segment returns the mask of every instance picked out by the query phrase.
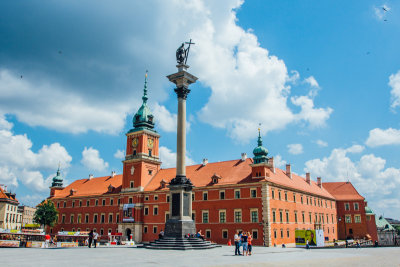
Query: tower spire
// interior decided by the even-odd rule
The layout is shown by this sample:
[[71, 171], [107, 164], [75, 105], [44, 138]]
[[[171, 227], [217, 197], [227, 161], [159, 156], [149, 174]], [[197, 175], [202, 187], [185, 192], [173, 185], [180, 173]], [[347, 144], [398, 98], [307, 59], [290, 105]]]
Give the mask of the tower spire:
[[147, 69], [145, 75], [144, 90], [143, 88], [144, 93], [142, 98], [143, 102], [143, 103], [147, 103], [148, 98], [147, 95], [147, 83], [148, 71]]
[[262, 140], [260, 132], [261, 123], [259, 123], [258, 134], [259, 132], [258, 139], [258, 146], [262, 146]]
[[145, 129], [152, 130], [153, 130], [154, 126], [154, 117], [151, 112], [147, 104], [148, 97], [147, 94], [148, 72], [146, 69], [145, 77], [142, 100], [144, 100], [143, 101], [141, 106], [133, 118], [133, 126], [134, 128], [130, 130], [132, 131], [136, 131]]
[[258, 146], [253, 150], [254, 158], [253, 157], [255, 165], [256, 164], [266, 162], [268, 161], [267, 154], [268, 156], [268, 150], [264, 147], [262, 146], [261, 129], [260, 130], [261, 123], [259, 124], [258, 133], [258, 141], [257, 139]]

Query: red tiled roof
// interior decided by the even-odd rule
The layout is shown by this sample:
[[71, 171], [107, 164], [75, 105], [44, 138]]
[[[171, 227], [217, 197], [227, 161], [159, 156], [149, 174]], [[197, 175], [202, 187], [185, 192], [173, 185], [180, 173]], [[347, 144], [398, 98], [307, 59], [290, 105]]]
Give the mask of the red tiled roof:
[[[201, 187], [211, 185], [211, 178], [215, 173], [222, 178], [218, 180], [218, 185], [236, 184], [257, 182], [261, 179], [252, 179], [251, 177], [252, 167], [249, 165], [253, 163], [252, 159], [249, 158], [245, 160], [247, 161], [235, 160], [221, 162], [209, 163], [204, 166], [200, 164], [186, 167], [186, 175], [196, 187]], [[315, 194], [333, 199], [333, 196], [323, 188], [321, 188], [313, 181], [309, 184], [301, 177], [292, 173], [292, 178], [289, 178], [283, 170], [275, 168], [275, 173], [269, 170], [269, 177], [265, 179], [275, 184], [292, 188]], [[151, 191], [160, 189], [160, 183], [163, 179], [169, 183], [176, 175], [176, 168], [171, 168], [169, 169], [161, 169], [145, 187], [145, 191]]]
[[323, 187], [331, 194], [335, 197], [336, 200], [365, 200], [365, 198], [361, 196], [350, 182], [330, 182], [326, 183], [323, 183]]
[[[192, 182], [195, 187], [203, 187], [211, 184], [211, 178], [215, 173], [222, 178], [218, 180], [218, 185], [235, 184], [252, 182], [251, 175], [251, 166], [248, 165], [252, 163], [249, 158], [246, 161], [236, 160], [225, 161], [221, 162], [209, 163], [204, 166], [201, 164], [189, 166], [186, 167], [186, 175]], [[167, 169], [161, 169], [151, 180], [145, 187], [145, 191], [151, 191], [160, 189], [160, 182], [164, 179], [168, 184], [176, 175], [176, 168], [171, 168]]]
[[[90, 196], [107, 194], [108, 193], [118, 193], [121, 191], [122, 183], [122, 175], [115, 175], [114, 177], [108, 176], [101, 177], [89, 179], [85, 179], [77, 180], [72, 183], [63, 189], [61, 190], [56, 190], [54, 198], [62, 198], [70, 196], [72, 197], [81, 196]], [[110, 184], [115, 188], [110, 192], [109, 191], [109, 186]], [[73, 196], [71, 196], [71, 189], [75, 190]]]
[[303, 191], [333, 199], [334, 197], [326, 190], [322, 187], [319, 187], [316, 182], [315, 182], [311, 180], [309, 185], [306, 181], [305, 178], [304, 178], [293, 173], [292, 174], [290, 179], [287, 175], [285, 171], [281, 170], [282, 169], [275, 168], [275, 173], [274, 173], [270, 170], [268, 170], [270, 176], [267, 180], [279, 185], [280, 185], [297, 189]]
[[0, 199], [5, 199], [19, 203], [18, 202], [18, 200], [15, 195], [13, 198], [12, 196], [8, 196], [0, 186]]
[[[203, 187], [212, 185], [212, 177], [215, 175], [221, 177], [218, 181], [218, 185], [224, 185], [250, 183], [257, 182], [264, 179], [254, 179], [251, 177], [252, 169], [250, 165], [254, 162], [250, 157], [244, 161], [239, 160], [234, 160], [211, 163], [205, 165], [199, 164], [186, 167], [186, 175], [192, 182], [195, 187]], [[71, 196], [71, 189], [77, 190], [73, 196], [90, 196], [107, 194], [110, 183], [116, 189], [111, 193], [117, 193], [121, 191], [122, 183], [122, 175], [117, 175], [114, 178], [109, 176], [89, 179], [77, 180], [62, 190], [55, 191], [55, 198], [62, 198]], [[295, 189], [314, 194], [330, 198], [334, 198], [325, 188], [321, 188], [313, 181], [309, 184], [301, 177], [293, 173], [290, 179], [282, 169], [275, 168], [275, 173], [268, 169], [268, 177], [264, 180], [269, 181], [277, 185]], [[168, 183], [176, 176], [176, 168], [169, 168], [167, 169], [161, 169], [145, 186], [144, 191], [167, 190], [167, 188], [161, 188], [161, 181]]]

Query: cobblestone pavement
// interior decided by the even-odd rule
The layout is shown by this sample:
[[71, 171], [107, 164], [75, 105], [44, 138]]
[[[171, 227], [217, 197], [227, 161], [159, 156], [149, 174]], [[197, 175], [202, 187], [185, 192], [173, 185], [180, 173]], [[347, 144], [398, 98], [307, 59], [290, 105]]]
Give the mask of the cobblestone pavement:
[[49, 266], [53, 267], [74, 266], [185, 266], [306, 266], [332, 266], [393, 266], [400, 267], [400, 248], [366, 248], [358, 249], [354, 248], [342, 249], [322, 249], [308, 250], [296, 248], [274, 248], [254, 247], [253, 256], [235, 256], [233, 247], [222, 246], [224, 247], [209, 250], [193, 251], [161, 251], [138, 248], [95, 248], [38, 249], [32, 248], [0, 248], [0, 260], [1, 266]]

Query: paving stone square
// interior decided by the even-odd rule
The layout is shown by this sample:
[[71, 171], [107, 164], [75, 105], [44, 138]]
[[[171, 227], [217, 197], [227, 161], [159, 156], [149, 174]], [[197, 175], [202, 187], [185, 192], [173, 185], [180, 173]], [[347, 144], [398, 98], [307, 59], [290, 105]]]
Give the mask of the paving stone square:
[[307, 250], [299, 248], [276, 248], [254, 247], [254, 254], [250, 256], [234, 256], [234, 247], [222, 246], [224, 247], [207, 250], [174, 251], [168, 250], [154, 250], [139, 248], [79, 248], [57, 249], [9, 248], [0, 249], [1, 266], [16, 266], [20, 267], [27, 266], [50, 266], [54, 267], [73, 266], [189, 266], [320, 266], [324, 267], [331, 266], [400, 266], [400, 248], [366, 248], [358, 249], [354, 248], [342, 249], [321, 249]]

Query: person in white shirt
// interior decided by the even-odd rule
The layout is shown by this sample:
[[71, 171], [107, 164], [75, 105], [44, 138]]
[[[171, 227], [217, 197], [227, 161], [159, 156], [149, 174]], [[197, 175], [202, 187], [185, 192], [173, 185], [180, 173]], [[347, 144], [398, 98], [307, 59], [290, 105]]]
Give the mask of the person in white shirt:
[[235, 248], [235, 255], [241, 255], [240, 252], [240, 238], [238, 230], [234, 236]]
[[98, 237], [99, 236], [97, 232], [95, 231], [93, 235], [94, 247], [95, 248], [96, 248]]

